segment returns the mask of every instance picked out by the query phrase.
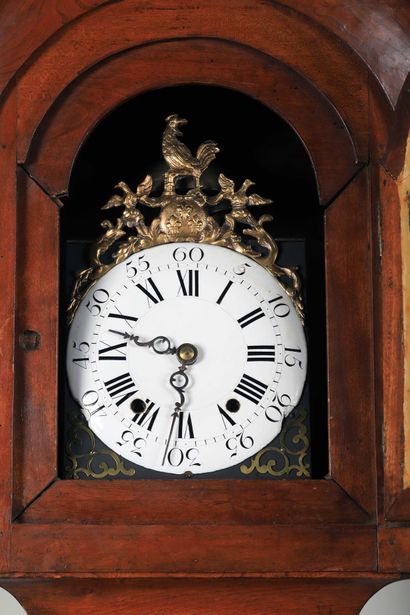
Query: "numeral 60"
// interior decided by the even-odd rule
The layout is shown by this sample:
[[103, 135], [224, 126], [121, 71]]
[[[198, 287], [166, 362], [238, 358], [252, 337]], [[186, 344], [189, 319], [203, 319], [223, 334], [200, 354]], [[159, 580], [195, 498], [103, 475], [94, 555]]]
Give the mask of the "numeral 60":
[[184, 262], [187, 258], [193, 262], [199, 262], [204, 258], [204, 253], [201, 248], [196, 246], [188, 250], [188, 249], [183, 247], [179, 247], [174, 250], [173, 255], [174, 260], [178, 262]]

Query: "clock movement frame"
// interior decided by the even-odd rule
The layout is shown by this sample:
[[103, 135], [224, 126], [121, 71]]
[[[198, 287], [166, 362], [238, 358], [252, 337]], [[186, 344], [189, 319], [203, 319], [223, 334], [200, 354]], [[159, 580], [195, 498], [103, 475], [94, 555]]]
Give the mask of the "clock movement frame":
[[[410, 520], [409, 444], [403, 428], [410, 415], [404, 403], [405, 372], [402, 259], [403, 223], [403, 181], [406, 87], [395, 105], [403, 79], [376, 73], [370, 60], [348, 40], [341, 40], [314, 11], [307, 16], [296, 0], [282, 5], [255, 0], [250, 7], [236, 0], [223, 4], [209, 0], [197, 6], [178, 0], [178, 21], [171, 20], [164, 0], [155, 1], [144, 8], [132, 0], [117, 2], [71, 3], [64, 28], [55, 8], [46, 19], [50, 39], [43, 39], [38, 25], [38, 43], [25, 42], [26, 60], [11, 70], [0, 108], [1, 168], [4, 228], [0, 261], [2, 386], [0, 398], [0, 480], [0, 565], [2, 584], [36, 612], [61, 613], [63, 596], [89, 595], [91, 608], [97, 609], [109, 587], [115, 597], [123, 590], [124, 609], [156, 591], [156, 604], [181, 605], [181, 577], [192, 579], [184, 603], [189, 605], [197, 590], [205, 597], [213, 592], [207, 580], [213, 578], [222, 613], [234, 603], [236, 612], [249, 612], [248, 598], [262, 614], [263, 602], [274, 597], [284, 612], [295, 612], [299, 591], [314, 611], [316, 593], [322, 591], [324, 605], [341, 607], [348, 587], [347, 614], [384, 584], [410, 569], [410, 529], [402, 524]], [[300, 481], [87, 481], [59, 480], [57, 470], [59, 267], [59, 210], [78, 148], [96, 124], [120, 103], [145, 91], [183, 83], [200, 83], [232, 88], [257, 99], [283, 117], [304, 141], [317, 177], [320, 206], [324, 208], [325, 240], [328, 388], [329, 474], [325, 479]], [[44, 588], [45, 578], [51, 583], [50, 611], [35, 611], [40, 599], [32, 587]], [[279, 591], [284, 586], [297, 593], [285, 599]], [[91, 578], [101, 590], [93, 592]], [[73, 577], [81, 582], [73, 591]]]

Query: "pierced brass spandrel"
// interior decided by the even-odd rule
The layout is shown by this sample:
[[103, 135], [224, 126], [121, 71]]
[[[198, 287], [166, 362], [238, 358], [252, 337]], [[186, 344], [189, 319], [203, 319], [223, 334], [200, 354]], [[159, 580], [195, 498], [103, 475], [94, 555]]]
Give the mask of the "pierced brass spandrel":
[[70, 429], [66, 446], [66, 458], [69, 464], [65, 469], [67, 477], [77, 480], [83, 478], [103, 479], [109, 477], [118, 477], [120, 474], [128, 477], [133, 477], [136, 472], [134, 468], [127, 468], [122, 458], [110, 449], [106, 447], [100, 448], [97, 447], [95, 436], [86, 423], [82, 414], [74, 412], [70, 420]]
[[306, 459], [310, 445], [308, 435], [308, 430], [306, 424], [307, 412], [305, 409], [300, 411], [295, 415], [291, 414], [287, 419], [281, 432], [279, 438], [279, 446], [273, 446], [265, 447], [249, 460], [249, 466], [245, 463], [240, 466], [240, 472], [245, 475], [260, 474], [268, 474], [275, 477], [286, 476], [293, 474], [297, 477], [310, 478], [310, 464], [306, 464]]

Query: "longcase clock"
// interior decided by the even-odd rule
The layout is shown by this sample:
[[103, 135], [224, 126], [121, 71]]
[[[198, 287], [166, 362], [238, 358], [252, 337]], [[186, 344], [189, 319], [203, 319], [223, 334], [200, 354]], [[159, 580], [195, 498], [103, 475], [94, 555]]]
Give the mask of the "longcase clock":
[[[394, 18], [384, 2], [353, 3], [355, 20], [344, 3], [329, 7], [319, 0], [307, 7], [296, 0], [277, 5], [256, 0], [248, 7], [238, 1], [141, 5], [134, 0], [41, 3], [22, 0], [2, 6], [2, 97], [0, 114], [3, 233], [0, 257], [1, 320], [0, 468], [1, 582], [30, 613], [99, 613], [109, 604], [119, 612], [205, 612], [210, 600], [218, 613], [357, 613], [375, 590], [409, 571], [409, 449], [405, 400], [407, 303], [404, 259], [408, 236], [405, 213], [406, 53], [405, 3], [396, 1]], [[66, 392], [96, 444], [115, 454], [124, 471], [98, 478], [67, 470]], [[245, 473], [265, 447], [286, 448], [283, 432], [302, 403], [309, 411], [289, 438], [306, 438], [310, 458], [297, 461], [298, 470], [264, 480]], [[360, 34], [370, 16], [379, 32], [371, 41]], [[72, 286], [68, 271], [82, 272], [68, 306]], [[68, 252], [66, 239], [74, 228], [83, 229]], [[157, 149], [142, 149], [143, 135], [150, 133]], [[176, 138], [167, 149], [166, 130]], [[150, 116], [134, 112], [145, 104]], [[117, 120], [130, 129], [114, 130]]]

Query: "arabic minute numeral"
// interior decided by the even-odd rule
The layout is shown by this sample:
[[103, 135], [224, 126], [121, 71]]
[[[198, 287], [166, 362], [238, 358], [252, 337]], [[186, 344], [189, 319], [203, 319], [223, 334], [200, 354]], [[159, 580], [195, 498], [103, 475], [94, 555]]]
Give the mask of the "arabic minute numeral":
[[243, 448], [243, 449], [247, 450], [253, 447], [254, 443], [254, 440], [251, 435], [247, 435], [243, 432], [237, 436], [233, 436], [226, 441], [226, 448], [231, 452], [230, 457], [235, 457], [238, 453], [238, 446]]
[[93, 416], [97, 414], [101, 416], [107, 416], [106, 414], [104, 405], [98, 405], [99, 401], [99, 395], [97, 391], [93, 390], [89, 390], [84, 393], [81, 398], [81, 404], [83, 412], [87, 419], [88, 420]]
[[268, 302], [273, 305], [272, 306], [273, 311], [276, 317], [281, 318], [286, 318], [290, 313], [290, 308], [287, 303], [283, 301], [283, 295], [279, 295]]
[[184, 262], [187, 258], [193, 262], [199, 262], [203, 259], [204, 253], [202, 249], [196, 246], [196, 247], [192, 248], [188, 250], [187, 248], [183, 247], [178, 247], [174, 250], [173, 255], [173, 259], [178, 262]]
[[265, 416], [269, 421], [274, 423], [278, 422], [282, 422], [284, 415], [284, 409], [292, 405], [291, 398], [288, 394], [284, 393], [280, 395], [276, 394], [273, 399], [273, 403], [266, 407], [265, 412]]
[[145, 259], [144, 255], [141, 255], [136, 259], [126, 262], [126, 274], [128, 278], [132, 278], [136, 276], [139, 272], [143, 272], [148, 270], [151, 264]]
[[200, 451], [196, 448], [188, 449], [185, 453], [181, 448], [175, 447], [169, 451], [167, 456], [168, 462], [172, 467], [178, 467], [182, 464], [185, 458], [189, 462], [188, 466], [191, 467], [198, 466], [202, 465], [197, 460]]
[[108, 291], [104, 289], [96, 289], [93, 294], [94, 303], [92, 303], [92, 300], [89, 300], [85, 306], [88, 310], [93, 316], [98, 316], [101, 311], [101, 305], [105, 304], [108, 300], [110, 296]]
[[[301, 359], [298, 358], [298, 353], [302, 353], [300, 348], [286, 348], [286, 346], [284, 350], [285, 356], [284, 361], [287, 366], [289, 367], [293, 367], [297, 364], [302, 370], [302, 363]], [[288, 353], [290, 354], [285, 354]]]
[[77, 342], [73, 341], [73, 349], [77, 351], [83, 355], [83, 356], [76, 357], [71, 360], [76, 365], [84, 369], [87, 369], [89, 362], [89, 351], [90, 345], [86, 342], [80, 342], [77, 346]]
[[137, 455], [138, 457], [142, 457], [143, 453], [147, 443], [145, 439], [141, 437], [135, 438], [133, 433], [129, 430], [125, 430], [121, 436], [121, 441], [118, 441], [116, 445], [121, 446], [129, 444], [133, 447], [130, 452]]
[[233, 269], [233, 271], [236, 275], [241, 276], [245, 274], [246, 272], [246, 267], [250, 268], [252, 266], [248, 263], [242, 263], [244, 264], [234, 266]]

